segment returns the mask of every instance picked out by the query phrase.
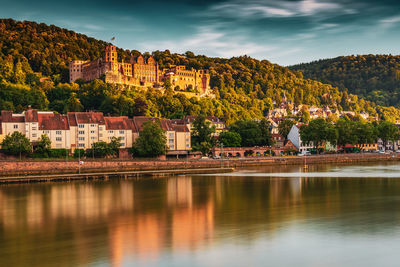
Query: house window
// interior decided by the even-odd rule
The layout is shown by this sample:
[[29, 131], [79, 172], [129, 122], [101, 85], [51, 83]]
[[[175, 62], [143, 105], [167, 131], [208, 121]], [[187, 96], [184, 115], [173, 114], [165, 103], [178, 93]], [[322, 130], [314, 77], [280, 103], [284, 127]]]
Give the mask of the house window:
[[169, 139], [169, 143], [174, 143], [174, 139]]
[[124, 132], [125, 131], [121, 130], [120, 129], [119, 134], [124, 134]]
[[36, 127], [32, 127], [32, 130], [35, 131], [38, 129]]
[[79, 137], [80, 142], [81, 141], [84, 141], [86, 139], [83, 137]]
[[188, 144], [185, 145], [187, 146], [185, 147], [190, 148], [190, 145]]
[[42, 132], [45, 134], [49, 134], [51, 132], [47, 130], [46, 130]]
[[78, 147], [84, 147], [84, 144], [78, 144]]
[[91, 129], [90, 133], [93, 134], [96, 132], [92, 130]]
[[78, 131], [78, 134], [84, 134], [84, 131]]
[[111, 134], [113, 134], [115, 132], [112, 130], [107, 131]]
[[124, 140], [126, 138], [124, 137], [120, 137], [120, 140]]
[[62, 141], [62, 137], [56, 137], [56, 141]]
[[103, 133], [102, 135], [100, 132], [99, 137], [103, 137]]
[[57, 149], [58, 148], [61, 148], [62, 146], [62, 144], [56, 144]]
[[61, 135], [63, 133], [60, 131], [56, 131], [57, 136], [58, 135]]
[[91, 140], [95, 140], [97, 138], [95, 137], [91, 137]]
[[96, 127], [96, 125], [95, 124], [91, 124], [90, 127]]
[[174, 145], [169, 145], [169, 147], [168, 145], [169, 149], [174, 149]]
[[169, 138], [173, 138], [174, 137], [174, 133], [169, 133]]
[[35, 134], [32, 134], [32, 137], [37, 137], [37, 136], [36, 132]]
[[125, 143], [121, 143], [121, 146], [124, 147], [125, 145]]
[[16, 129], [18, 129], [18, 125], [16, 124], [14, 124], [13, 128]]
[[80, 128], [84, 128], [84, 124], [79, 124], [78, 127]]

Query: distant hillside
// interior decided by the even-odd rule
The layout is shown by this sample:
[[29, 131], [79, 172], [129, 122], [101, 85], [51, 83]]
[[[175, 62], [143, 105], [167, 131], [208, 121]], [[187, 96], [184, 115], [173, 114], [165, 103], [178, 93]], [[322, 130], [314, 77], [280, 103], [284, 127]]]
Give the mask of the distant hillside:
[[[206, 57], [187, 52], [183, 55], [170, 53], [170, 51], [156, 51], [152, 54], [162, 68], [172, 65], [183, 65], [197, 69], [204, 68], [210, 70], [211, 80], [210, 84], [217, 98], [189, 98], [170, 88], [164, 96], [159, 90], [150, 90], [146, 92], [142, 89], [109, 84], [99, 80], [84, 84], [66, 84], [68, 77], [68, 63], [74, 59], [92, 60], [102, 56], [106, 42], [51, 25], [39, 24], [27, 21], [22, 22], [9, 19], [0, 19], [0, 109], [11, 109], [18, 112], [30, 105], [35, 108], [55, 110], [61, 112], [84, 110], [97, 110], [113, 115], [142, 115], [161, 116], [171, 118], [201, 114], [217, 116], [229, 123], [241, 119], [262, 118], [268, 110], [281, 102], [283, 94], [296, 105], [303, 104], [357, 111], [366, 111], [373, 115], [387, 113], [397, 116], [398, 110], [381, 109], [373, 103], [359, 99], [354, 95], [349, 95], [330, 85], [308, 79], [303, 79], [303, 74], [278, 65], [272, 64], [266, 60], [261, 61], [245, 56], [227, 59]], [[139, 52], [119, 49], [119, 61]]]
[[359, 56], [354, 56], [340, 57], [331, 59], [321, 60], [305, 64], [301, 64], [290, 67], [293, 70], [303, 71], [305, 78], [317, 80], [324, 83], [328, 83], [338, 87], [341, 91], [347, 89], [349, 93], [355, 94], [363, 98], [384, 106], [393, 106], [400, 107], [400, 56], [384, 55], [361, 55]]

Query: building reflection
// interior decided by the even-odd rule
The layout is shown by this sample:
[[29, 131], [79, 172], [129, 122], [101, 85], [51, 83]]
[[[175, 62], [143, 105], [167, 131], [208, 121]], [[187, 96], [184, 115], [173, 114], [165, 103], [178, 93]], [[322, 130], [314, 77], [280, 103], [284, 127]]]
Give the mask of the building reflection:
[[[348, 179], [329, 178], [319, 179], [309, 179], [302, 177], [292, 177], [288, 178], [239, 176], [199, 177], [182, 176], [157, 179], [128, 180], [124, 181], [58, 183], [0, 186], [0, 256], [3, 260], [2, 266], [14, 266], [17, 261], [20, 266], [29, 265], [29, 261], [23, 262], [15, 255], [24, 254], [39, 262], [54, 259], [66, 266], [87, 265], [95, 259], [105, 259], [111, 266], [120, 266], [132, 259], [146, 263], [151, 263], [171, 251], [192, 251], [212, 245], [224, 238], [241, 238], [241, 240], [251, 240], [278, 233], [278, 229], [288, 222], [307, 219], [329, 219], [336, 214], [343, 212], [358, 214], [363, 208], [363, 197], [366, 193], [365, 180], [349, 183]], [[400, 186], [395, 179], [368, 179], [369, 189], [368, 193], [377, 199], [390, 193], [396, 195]], [[341, 224], [353, 225], [343, 217]], [[376, 202], [375, 209], [382, 208], [380, 202]], [[290, 166], [291, 171], [298, 172], [297, 167]], [[399, 221], [389, 217], [388, 223]], [[386, 189], [376, 191], [372, 189], [381, 187]], [[400, 214], [393, 209], [392, 216]], [[46, 253], [41, 250], [44, 246], [48, 250]]]
[[214, 210], [212, 198], [209, 198], [204, 202], [197, 202], [193, 203], [193, 187], [191, 178], [183, 177], [178, 178], [170, 178], [167, 180], [166, 193], [166, 201], [167, 205], [162, 210], [152, 213], [141, 213], [136, 216], [120, 216], [111, 222], [109, 225], [110, 253], [112, 266], [120, 266], [124, 257], [134, 257], [145, 262], [157, 258], [163, 249], [167, 248], [172, 250], [191, 249], [210, 243], [213, 237], [214, 221]]

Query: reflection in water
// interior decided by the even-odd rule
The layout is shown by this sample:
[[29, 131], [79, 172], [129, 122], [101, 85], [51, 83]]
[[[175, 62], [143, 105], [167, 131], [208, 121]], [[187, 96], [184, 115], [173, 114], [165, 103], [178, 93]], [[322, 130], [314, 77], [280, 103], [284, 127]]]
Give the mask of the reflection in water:
[[[392, 250], [380, 250], [373, 245], [382, 242], [399, 244], [400, 200], [400, 180], [379, 178], [400, 169], [397, 165], [382, 166], [363, 166], [353, 167], [311, 166], [307, 175], [293, 175], [303, 171], [299, 166], [248, 169], [229, 175], [207, 176], [185, 176], [156, 179], [10, 185], [0, 187], [0, 266], [50, 266], [109, 265], [113, 266], [150, 265], [227, 265], [260, 264], [267, 260], [274, 266], [297, 264], [303, 266], [352, 266], [350, 259], [364, 259], [371, 257], [365, 265], [377, 265], [382, 257], [375, 257], [379, 252], [389, 260]], [[347, 177], [353, 177], [358, 173], [372, 173], [376, 174], [375, 178], [338, 178], [331, 173], [346, 173]], [[354, 255], [348, 251], [352, 247], [374, 250], [369, 254]], [[320, 173], [324, 178], [312, 177], [312, 173]], [[286, 177], [279, 177], [280, 174], [291, 174]], [[308, 256], [310, 250], [316, 253]]]

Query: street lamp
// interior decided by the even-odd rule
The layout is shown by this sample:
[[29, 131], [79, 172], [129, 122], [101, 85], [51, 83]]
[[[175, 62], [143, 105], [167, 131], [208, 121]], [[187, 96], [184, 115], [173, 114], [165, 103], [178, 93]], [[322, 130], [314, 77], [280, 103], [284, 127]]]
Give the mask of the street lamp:
[[220, 144], [221, 158], [220, 156], [221, 160], [221, 168], [223, 168], [223, 154], [224, 156], [223, 151], [223, 143]]

